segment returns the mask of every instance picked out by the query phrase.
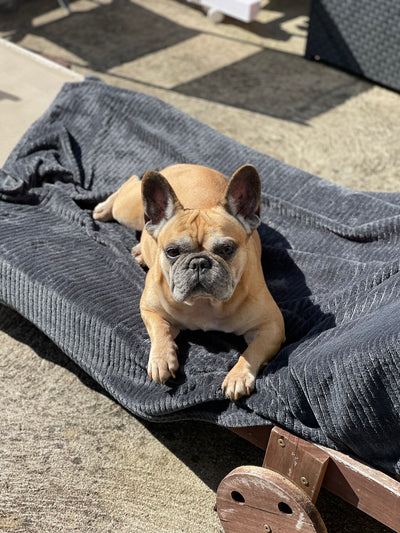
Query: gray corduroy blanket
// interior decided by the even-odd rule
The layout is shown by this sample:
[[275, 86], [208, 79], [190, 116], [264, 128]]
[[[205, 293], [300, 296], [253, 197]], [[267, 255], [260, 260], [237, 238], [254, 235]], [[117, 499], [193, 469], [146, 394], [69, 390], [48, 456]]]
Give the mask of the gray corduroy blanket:
[[[143, 418], [160, 421], [201, 418], [227, 427], [276, 423], [312, 441], [350, 452], [387, 471], [400, 473], [400, 287], [399, 268], [400, 194], [354, 193], [245, 147], [157, 99], [89, 79], [79, 84], [66, 84], [46, 113], [27, 131], [6, 162], [0, 176], [0, 300], [33, 322], [127, 409]], [[177, 378], [162, 386], [148, 381], [146, 369], [150, 343], [138, 309], [145, 274], [129, 254], [138, 236], [116, 223], [96, 223], [91, 216], [92, 208], [131, 175], [179, 162], [202, 163], [229, 175], [246, 161], [255, 165], [262, 178], [262, 220], [263, 266], [268, 285], [286, 319], [287, 342], [272, 363], [258, 376], [255, 394], [234, 404], [223, 397], [220, 384], [244, 345], [243, 339], [221, 333], [185, 332], [178, 339], [181, 367]]]

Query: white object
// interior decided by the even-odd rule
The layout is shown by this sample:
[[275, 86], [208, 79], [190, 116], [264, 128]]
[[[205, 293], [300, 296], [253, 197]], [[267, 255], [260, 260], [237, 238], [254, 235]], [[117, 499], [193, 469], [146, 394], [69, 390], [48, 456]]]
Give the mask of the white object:
[[223, 20], [214, 20], [214, 17], [218, 19], [220, 18], [219, 13], [233, 17], [244, 22], [252, 22], [260, 10], [260, 0], [186, 0], [192, 3], [195, 3], [208, 8], [207, 15], [216, 22], [220, 22]]
[[225, 16], [224, 13], [223, 13], [217, 9], [212, 7], [211, 7], [207, 9], [207, 17], [211, 19], [215, 24], [217, 24], [221, 23], [224, 19]]

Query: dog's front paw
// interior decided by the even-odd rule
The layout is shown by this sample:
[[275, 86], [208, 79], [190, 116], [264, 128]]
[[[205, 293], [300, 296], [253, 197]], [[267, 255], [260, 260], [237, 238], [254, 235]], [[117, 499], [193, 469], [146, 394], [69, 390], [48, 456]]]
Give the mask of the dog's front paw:
[[227, 375], [222, 385], [222, 390], [226, 397], [232, 400], [237, 400], [243, 396], [250, 395], [255, 386], [255, 376], [253, 373], [246, 369], [241, 368], [237, 363]]
[[148, 374], [151, 381], [155, 381], [156, 383], [163, 384], [171, 377], [175, 378], [179, 367], [178, 359], [176, 353], [171, 351], [171, 353], [166, 355], [158, 356], [151, 352], [148, 365]]

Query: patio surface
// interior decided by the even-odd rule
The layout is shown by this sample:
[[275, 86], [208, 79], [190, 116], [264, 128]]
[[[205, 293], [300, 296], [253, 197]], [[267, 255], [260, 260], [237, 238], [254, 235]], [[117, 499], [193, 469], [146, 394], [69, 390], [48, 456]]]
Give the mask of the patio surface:
[[[324, 65], [303, 59], [308, 21], [307, 0], [273, 0], [266, 2], [254, 23], [246, 24], [229, 19], [215, 26], [199, 8], [182, 0], [78, 0], [71, 2], [71, 15], [59, 8], [56, 0], [20, 0], [15, 11], [0, 10], [0, 37], [71, 67], [70, 73], [50, 66], [34, 67], [14, 68], [15, 83], [5, 73], [13, 71], [5, 56], [0, 57], [0, 164], [32, 120], [39, 116], [53, 98], [64, 79], [77, 79], [77, 75], [95, 74], [111, 84], [152, 94], [245, 144], [288, 163], [345, 186], [362, 190], [400, 191], [400, 95]], [[28, 533], [58, 532], [125, 533], [154, 531], [168, 533], [218, 533], [222, 531], [214, 508], [217, 485], [230, 470], [242, 464], [261, 464], [263, 453], [225, 429], [193, 422], [155, 425], [137, 419], [120, 407], [38, 330], [9, 309], [0, 306], [0, 491], [0, 531]], [[382, 533], [390, 530], [323, 490], [317, 504], [330, 533], [362, 532]]]

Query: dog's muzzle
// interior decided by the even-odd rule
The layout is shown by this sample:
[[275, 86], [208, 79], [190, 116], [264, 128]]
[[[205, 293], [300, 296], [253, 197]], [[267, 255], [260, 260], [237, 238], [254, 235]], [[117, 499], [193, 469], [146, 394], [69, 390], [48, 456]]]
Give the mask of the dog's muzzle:
[[172, 266], [171, 273], [171, 290], [173, 298], [178, 302], [182, 302], [196, 296], [207, 295], [221, 301], [225, 301], [229, 299], [233, 293], [232, 280], [231, 274], [227, 265], [222, 259], [217, 259], [205, 253], [192, 253], [182, 257]]
[[200, 255], [202, 256], [196, 256], [191, 258], [187, 266], [187, 268], [193, 271], [193, 275], [198, 277], [200, 283], [201, 278], [206, 275], [208, 270], [212, 269], [212, 263], [210, 259], [206, 256]]

